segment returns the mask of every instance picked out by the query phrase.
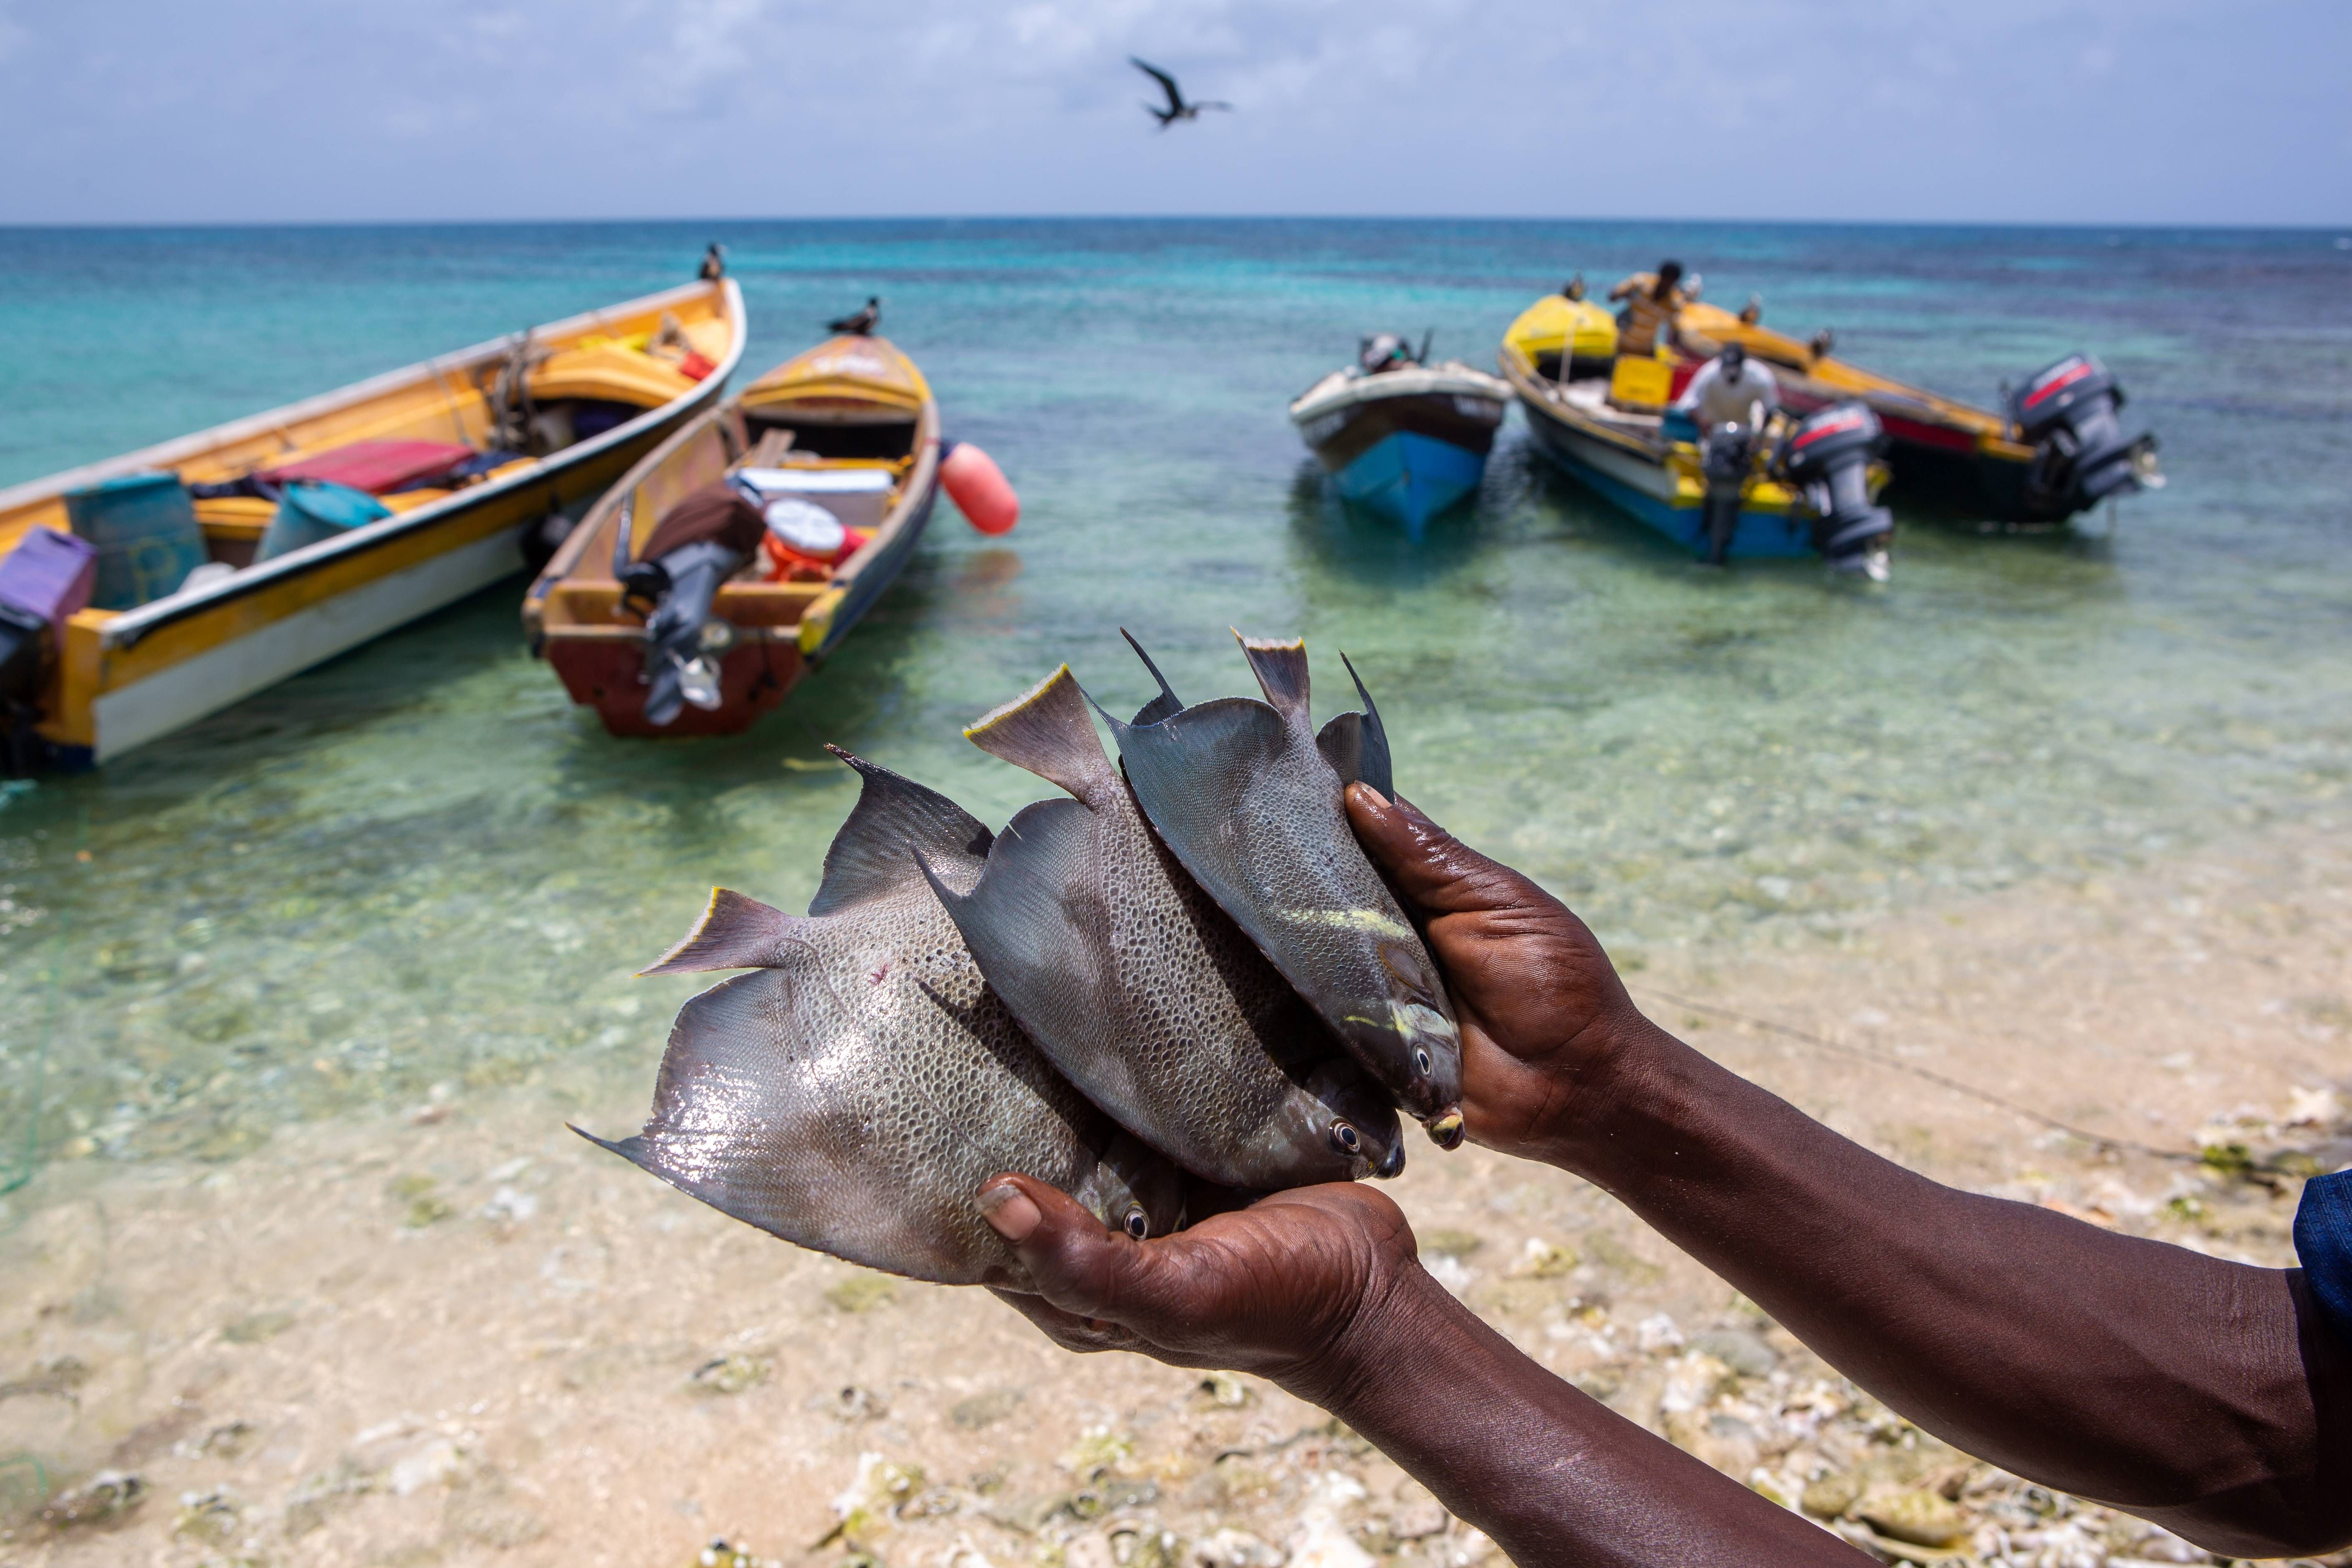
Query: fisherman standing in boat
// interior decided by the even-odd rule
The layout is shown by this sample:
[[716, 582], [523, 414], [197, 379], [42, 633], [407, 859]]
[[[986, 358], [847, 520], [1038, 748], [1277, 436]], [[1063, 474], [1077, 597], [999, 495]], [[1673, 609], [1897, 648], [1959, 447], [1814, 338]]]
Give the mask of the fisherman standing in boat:
[[1682, 286], [1683, 268], [1678, 260], [1664, 260], [1655, 273], [1638, 273], [1624, 279], [1610, 291], [1610, 300], [1625, 302], [1619, 317], [1618, 353], [1640, 356], [1653, 355], [1660, 342], [1673, 343], [1675, 321], [1682, 308], [1696, 300], [1697, 289]]
[[1752, 435], [1778, 406], [1777, 381], [1769, 366], [1750, 357], [1742, 342], [1727, 343], [1718, 355], [1700, 367], [1673, 406], [1675, 411], [1690, 415], [1703, 436], [1722, 425], [1738, 423]]

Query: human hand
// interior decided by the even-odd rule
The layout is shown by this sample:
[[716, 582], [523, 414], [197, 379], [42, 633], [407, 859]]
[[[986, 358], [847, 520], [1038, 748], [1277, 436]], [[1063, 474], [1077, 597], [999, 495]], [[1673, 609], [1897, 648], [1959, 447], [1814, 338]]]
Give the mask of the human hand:
[[984, 1216], [1010, 1242], [1038, 1287], [1038, 1295], [996, 1292], [1063, 1347], [1080, 1352], [1128, 1349], [1179, 1366], [1252, 1372], [1327, 1405], [1337, 1396], [1360, 1355], [1416, 1310], [1429, 1279], [1418, 1264], [1412, 1231], [1393, 1201], [1362, 1184], [1333, 1184], [1277, 1192], [1244, 1207], [1212, 1215], [1172, 1236], [1142, 1243], [1108, 1228], [1069, 1196], [1029, 1176], [993, 1177], [978, 1196]]
[[1582, 1132], [1601, 1119], [1631, 1047], [1655, 1032], [1635, 1006], [1601, 947], [1580, 918], [1523, 875], [1466, 847], [1403, 799], [1391, 803], [1358, 783], [1346, 792], [1351, 825], [1369, 857], [1423, 921], [1429, 946], [1444, 975], [1463, 1037], [1462, 1104], [1468, 1137], [1491, 1148], [1574, 1168], [1573, 1147]]

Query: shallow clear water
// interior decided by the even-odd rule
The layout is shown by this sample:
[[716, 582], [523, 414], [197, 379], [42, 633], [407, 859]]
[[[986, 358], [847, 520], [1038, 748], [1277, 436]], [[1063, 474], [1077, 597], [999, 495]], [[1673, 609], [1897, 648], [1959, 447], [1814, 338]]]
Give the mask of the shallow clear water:
[[[987, 446], [1024, 496], [1020, 531], [982, 542], [945, 510], [908, 574], [831, 665], [747, 738], [662, 745], [609, 740], [520, 647], [509, 584], [89, 776], [16, 790], [0, 813], [0, 1177], [33, 1120], [43, 1152], [234, 1155], [289, 1118], [532, 1079], [552, 1064], [647, 1077], [685, 983], [627, 977], [687, 927], [714, 881], [797, 909], [855, 790], [819, 742], [836, 742], [944, 789], [993, 822], [1046, 788], [963, 743], [959, 726], [1067, 659], [1107, 702], [1149, 692], [1117, 629], [1133, 628], [1192, 699], [1246, 687], [1226, 628], [1307, 633], [1333, 711], [1345, 647], [1382, 704], [1408, 795], [1569, 896], [1616, 947], [1842, 941], [1890, 906], [2160, 856], [2217, 832], [2338, 812], [2352, 755], [2352, 530], [2341, 487], [2352, 457], [2352, 256], [2329, 235], [1496, 224], [961, 223], [1, 234], [0, 484], [28, 479], [690, 274], [704, 239], [727, 241], [756, 327], [746, 374], [782, 358], [870, 291], [940, 390], [950, 432]], [[2074, 346], [2105, 354], [2163, 441], [2172, 488], [2126, 505], [2116, 538], [1979, 536], [1962, 519], [1906, 517], [1892, 585], [1856, 592], [1797, 564], [1708, 574], [1539, 467], [1513, 421], [1479, 502], [1415, 546], [1325, 501], [1281, 408], [1370, 330], [1436, 328], [1438, 351], [1483, 363], [1515, 311], [1576, 267], [1600, 284], [1669, 252], [1703, 269], [1718, 301], [1761, 292], [1774, 325], [1833, 325], [1852, 358], [1976, 400]]]

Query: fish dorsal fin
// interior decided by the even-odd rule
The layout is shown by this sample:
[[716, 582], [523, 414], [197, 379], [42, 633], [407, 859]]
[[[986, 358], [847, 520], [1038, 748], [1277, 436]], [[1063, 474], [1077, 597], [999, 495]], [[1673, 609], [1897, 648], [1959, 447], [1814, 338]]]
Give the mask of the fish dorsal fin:
[[1303, 638], [1282, 641], [1247, 638], [1234, 629], [1234, 633], [1269, 703], [1288, 721], [1303, 726], [1308, 724], [1309, 685], [1307, 661]]
[[1385, 733], [1375, 707], [1358, 673], [1344, 653], [1340, 655], [1363, 703], [1363, 711], [1340, 714], [1326, 724], [1317, 737], [1318, 748], [1339, 775], [1343, 785], [1361, 781], [1388, 800], [1395, 799], [1391, 760]]
[[1156, 723], [1183, 710], [1184, 705], [1150, 657], [1132, 635], [1121, 627], [1121, 635], [1138, 655], [1160, 688], [1160, 694], [1139, 710], [1132, 722], [1136, 727]]
[[715, 887], [703, 914], [687, 936], [640, 974], [648, 975], [698, 973], [722, 969], [772, 967], [780, 963], [796, 919], [731, 889]]
[[905, 890], [922, 879], [912, 853], [919, 848], [934, 866], [967, 879], [977, 876], [993, 837], [984, 826], [941, 795], [840, 749], [827, 748], [859, 773], [863, 782], [859, 801], [826, 851], [823, 880], [808, 913], [822, 917], [870, 900]]
[[983, 751], [1049, 780], [1088, 805], [1095, 805], [1118, 786], [1117, 777], [1087, 712], [1087, 701], [1066, 663], [1031, 690], [988, 713], [964, 731], [965, 737]]

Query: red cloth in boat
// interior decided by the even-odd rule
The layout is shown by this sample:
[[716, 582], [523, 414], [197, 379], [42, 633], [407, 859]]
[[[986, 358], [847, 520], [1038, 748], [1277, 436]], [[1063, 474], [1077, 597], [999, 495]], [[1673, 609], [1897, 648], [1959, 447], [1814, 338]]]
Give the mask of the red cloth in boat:
[[353, 442], [260, 471], [258, 479], [277, 485], [298, 479], [323, 480], [379, 495], [426, 479], [440, 477], [477, 456], [473, 448], [460, 444], [405, 439], [371, 439]]
[[845, 562], [874, 537], [873, 531], [845, 526], [842, 547], [830, 558], [816, 557], [788, 546], [772, 532], [764, 533], [761, 546], [767, 563], [767, 579], [772, 582], [822, 580], [829, 576], [832, 569]]

